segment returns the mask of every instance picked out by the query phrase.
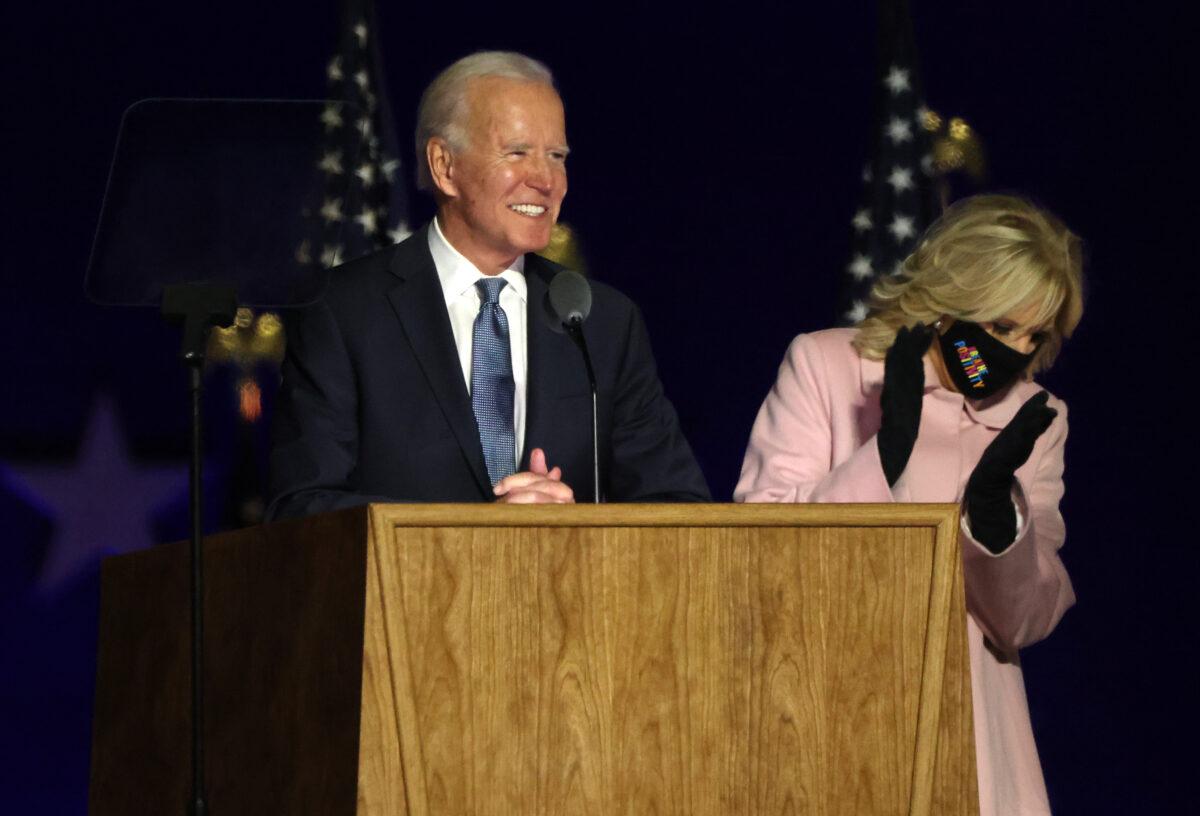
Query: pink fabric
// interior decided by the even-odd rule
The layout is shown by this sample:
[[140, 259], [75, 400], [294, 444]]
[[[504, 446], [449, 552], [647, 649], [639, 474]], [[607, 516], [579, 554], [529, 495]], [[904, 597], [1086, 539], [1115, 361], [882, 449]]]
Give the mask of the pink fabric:
[[[986, 446], [1039, 386], [1024, 381], [980, 407], [940, 386], [931, 363], [926, 362], [926, 384], [918, 439], [904, 473], [890, 490], [881, 468], [875, 436], [879, 426], [883, 363], [860, 358], [852, 346], [853, 329], [833, 329], [795, 338], [756, 420], [734, 496], [738, 502], [959, 502], [966, 481]], [[1058, 554], [1066, 532], [1058, 506], [1063, 493], [1063, 454], [1067, 425], [1065, 403], [1051, 396], [1049, 403], [1059, 414], [1038, 441], [1028, 462], [1018, 470], [1014, 496], [1022, 521], [1014, 544], [996, 556], [962, 531], [981, 816], [1050, 813], [1045, 786], [1031, 727], [1017, 650], [1048, 636], [1075, 598], [1070, 581]]]

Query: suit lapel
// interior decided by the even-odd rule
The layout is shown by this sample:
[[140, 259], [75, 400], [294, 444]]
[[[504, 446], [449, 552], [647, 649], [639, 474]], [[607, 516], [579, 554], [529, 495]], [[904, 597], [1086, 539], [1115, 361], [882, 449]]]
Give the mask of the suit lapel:
[[387, 295], [413, 352], [483, 494], [490, 497], [491, 488], [470, 398], [465, 385], [441, 286], [429, 249], [426, 228], [398, 246], [389, 267], [400, 281]]

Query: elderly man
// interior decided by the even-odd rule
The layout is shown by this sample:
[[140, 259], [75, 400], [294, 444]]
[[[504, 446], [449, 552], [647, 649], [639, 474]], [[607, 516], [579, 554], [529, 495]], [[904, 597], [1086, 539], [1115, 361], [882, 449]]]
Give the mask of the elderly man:
[[[421, 99], [416, 137], [418, 185], [436, 196], [436, 220], [399, 245], [346, 264], [334, 273], [326, 296], [289, 325], [288, 348], [274, 430], [269, 518], [293, 517], [373, 501], [485, 501], [566, 503], [593, 493], [590, 389], [579, 351], [566, 335], [553, 331], [542, 303], [558, 266], [533, 254], [547, 245], [567, 188], [564, 111], [549, 71], [536, 61], [515, 53], [484, 51], [455, 62], [432, 82]], [[593, 308], [583, 330], [592, 353], [598, 388], [601, 491], [611, 501], [704, 501], [710, 494], [658, 379], [645, 328], [636, 307], [615, 289], [593, 282]]]

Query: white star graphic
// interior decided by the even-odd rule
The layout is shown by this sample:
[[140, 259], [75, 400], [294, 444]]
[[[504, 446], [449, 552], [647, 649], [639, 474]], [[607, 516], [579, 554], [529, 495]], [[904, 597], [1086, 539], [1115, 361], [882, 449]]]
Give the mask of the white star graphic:
[[341, 151], [332, 151], [323, 155], [318, 167], [325, 172], [336, 175], [341, 174], [343, 170], [341, 162]]
[[897, 95], [902, 92], [910, 89], [909, 72], [897, 66], [892, 66], [884, 80], [884, 83], [893, 95]]
[[404, 240], [412, 234], [406, 222], [400, 221], [395, 227], [388, 231], [389, 238], [394, 243], [399, 243]]
[[888, 228], [888, 230], [898, 242], [915, 235], [914, 219], [910, 217], [896, 214]]
[[364, 90], [368, 87], [369, 79], [368, 72], [364, 69], [355, 73], [354, 80], [359, 87], [359, 88]]
[[852, 221], [855, 230], [861, 232], [870, 230], [874, 224], [867, 209], [859, 209], [856, 213]]
[[856, 324], [864, 319], [867, 314], [867, 308], [864, 302], [860, 300], [856, 300], [845, 316], [848, 322]]
[[320, 118], [324, 125], [327, 133], [339, 127], [344, 123], [338, 105], [334, 104], [327, 104]]
[[915, 121], [918, 126], [923, 128], [926, 127], [927, 122], [932, 113], [931, 109], [921, 104], [916, 110]]
[[378, 214], [370, 208], [364, 207], [360, 214], [354, 218], [354, 221], [361, 225], [365, 233], [371, 234], [377, 232], [379, 227], [378, 220]]
[[909, 123], [897, 117], [893, 117], [889, 122], [886, 131], [888, 136], [894, 144], [898, 145], [912, 139], [912, 131]]
[[928, 176], [934, 175], [935, 169], [933, 155], [927, 154], [921, 158], [921, 168], [924, 174]]
[[335, 56], [330, 62], [327, 68], [327, 76], [330, 81], [339, 81], [343, 79], [344, 75], [340, 56]]
[[298, 247], [294, 256], [297, 263], [302, 266], [306, 266], [310, 264], [312, 260], [310, 244], [308, 239], [304, 239]]
[[892, 271], [891, 275], [900, 275], [904, 274], [904, 259], [900, 259], [902, 260], [897, 261]]
[[320, 211], [321, 216], [327, 223], [343, 221], [344, 215], [341, 210], [342, 204], [342, 199], [326, 199]]
[[373, 166], [368, 163], [362, 163], [355, 171], [355, 175], [362, 180], [364, 186], [371, 186], [375, 180], [375, 171]]
[[112, 398], [100, 396], [95, 401], [74, 462], [59, 464], [12, 464], [12, 474], [22, 492], [44, 511], [54, 524], [51, 539], [38, 581], [40, 590], [53, 592], [107, 555], [146, 549], [155, 543], [152, 526], [155, 510], [187, 493], [188, 473], [187, 463], [147, 466], [131, 460]]
[[368, 28], [365, 22], [361, 21], [353, 27], [353, 32], [358, 41], [360, 47], [365, 47], [367, 42], [368, 34]]
[[325, 246], [322, 251], [321, 258], [321, 264], [326, 268], [331, 268], [341, 264], [341, 258], [342, 248], [339, 244], [334, 246]]
[[897, 194], [906, 190], [913, 189], [915, 187], [912, 176], [912, 171], [906, 168], [899, 167], [895, 167], [892, 171], [888, 178], [888, 182]]
[[862, 254], [856, 254], [853, 260], [848, 266], [847, 271], [858, 281], [866, 280], [872, 276], [873, 270], [869, 256]]
[[400, 165], [399, 160], [388, 158], [381, 156], [381, 160], [380, 169], [389, 184], [394, 181], [396, 171]]

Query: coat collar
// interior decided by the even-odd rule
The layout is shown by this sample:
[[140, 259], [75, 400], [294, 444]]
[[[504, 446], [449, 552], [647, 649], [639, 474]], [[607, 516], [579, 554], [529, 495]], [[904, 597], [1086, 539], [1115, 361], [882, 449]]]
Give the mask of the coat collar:
[[[963, 405], [973, 421], [994, 429], [1003, 428], [1010, 422], [1025, 401], [1041, 388], [1031, 381], [1018, 381], [1004, 391], [986, 400], [968, 400], [956, 391], [947, 389], [941, 385], [932, 362], [926, 356], [924, 360], [925, 382], [924, 393], [942, 401], [948, 401]], [[860, 357], [860, 367], [863, 395], [881, 394], [884, 374], [884, 361]]]
[[416, 358], [484, 497], [491, 496], [492, 492], [472, 405], [465, 385], [441, 286], [428, 244], [428, 225], [395, 247], [387, 268], [399, 279], [387, 296]]

